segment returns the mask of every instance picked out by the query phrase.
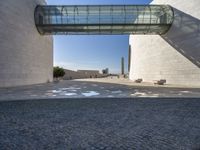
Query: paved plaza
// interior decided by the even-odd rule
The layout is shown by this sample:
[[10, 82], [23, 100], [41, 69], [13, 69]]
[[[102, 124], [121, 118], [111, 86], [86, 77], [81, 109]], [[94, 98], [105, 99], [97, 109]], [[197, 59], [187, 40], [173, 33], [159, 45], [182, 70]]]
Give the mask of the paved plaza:
[[118, 82], [112, 83], [100, 82], [105, 79], [98, 79], [99, 81], [92, 79], [85, 80], [72, 80], [50, 83], [34, 85], [9, 88], [0, 88], [0, 101], [17, 100], [40, 99], [44, 99], [67, 98], [93, 98], [91, 97], [100, 98], [121, 98], [144, 97], [184, 97], [188, 98], [189, 97], [196, 98], [200, 97], [200, 88], [178, 88], [167, 86], [155, 86], [152, 84], [127, 84], [117, 80], [113, 80]]
[[182, 150], [200, 150], [200, 98], [200, 90], [197, 88], [178, 88], [166, 86], [147, 86], [97, 82], [89, 80], [81, 80], [63, 81], [51, 83], [0, 89], [0, 149], [10, 150], [26, 150], [45, 149], [49, 150], [53, 149], [64, 150], [98, 150], [102, 149], [109, 150], [135, 150], [169, 150], [173, 149]]
[[37, 149], [58, 150], [115, 150], [176, 150], [200, 150], [200, 99], [168, 99], [153, 98], [149, 99], [143, 98], [137, 98], [133, 99], [127, 98], [101, 99], [92, 98], [90, 99], [73, 99], [39, 100], [0, 102], [0, 147], [4, 150], [33, 150]]

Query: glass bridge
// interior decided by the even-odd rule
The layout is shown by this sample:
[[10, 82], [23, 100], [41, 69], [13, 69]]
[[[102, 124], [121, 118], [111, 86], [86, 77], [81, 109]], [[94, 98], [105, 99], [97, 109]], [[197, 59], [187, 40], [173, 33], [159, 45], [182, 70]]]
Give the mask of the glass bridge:
[[160, 35], [164, 34], [168, 31], [171, 26], [173, 22], [174, 16], [173, 9], [168, 5], [85, 5], [73, 6], [69, 5], [65, 6], [47, 6], [49, 5], [42, 6], [38, 5], [35, 10], [35, 23], [38, 30], [40, 34], [45, 35], [55, 35], [59, 34], [74, 35], [83, 35], [85, 34], [90, 35], [101, 34], [105, 35], [109, 34], [113, 35], [118, 34], [156, 34]]

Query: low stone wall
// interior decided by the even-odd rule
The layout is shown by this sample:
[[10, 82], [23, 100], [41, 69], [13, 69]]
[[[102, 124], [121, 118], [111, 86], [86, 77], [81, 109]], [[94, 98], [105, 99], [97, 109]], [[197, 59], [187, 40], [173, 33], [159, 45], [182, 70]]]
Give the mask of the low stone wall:
[[65, 80], [77, 79], [92, 78], [98, 78], [105, 77], [108, 75], [104, 75], [99, 73], [93, 74], [94, 73], [91, 74], [87, 73], [87, 74], [83, 72], [78, 72], [70, 70], [66, 70], [65, 68], [65, 76], [62, 78]]

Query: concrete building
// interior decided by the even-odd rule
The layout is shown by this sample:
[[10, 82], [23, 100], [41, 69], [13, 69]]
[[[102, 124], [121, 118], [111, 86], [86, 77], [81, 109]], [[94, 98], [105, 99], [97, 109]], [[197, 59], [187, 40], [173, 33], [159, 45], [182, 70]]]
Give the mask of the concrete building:
[[65, 76], [62, 78], [65, 80], [77, 79], [92, 78], [100, 78], [105, 77], [108, 75], [100, 74], [99, 71], [91, 70], [82, 70], [74, 71], [65, 69]]
[[78, 73], [85, 74], [88, 78], [92, 78], [99, 77], [101, 75], [98, 70], [77, 70]]
[[49, 82], [53, 80], [53, 41], [52, 36], [41, 36], [38, 32], [36, 26], [35, 28], [34, 13], [35, 7], [39, 4], [45, 4], [45, 0], [19, 0], [15, 1], [11, 0], [1, 0], [0, 5], [0, 67], [0, 87], [4, 87], [24, 85]]
[[107, 75], [109, 74], [109, 68], [106, 68], [102, 70], [102, 74]]
[[172, 25], [169, 31], [165, 34], [161, 36], [157, 35], [131, 35], [130, 38], [131, 54], [130, 75], [130, 79], [134, 80], [140, 78], [141, 78], [145, 81], [151, 82], [154, 80], [166, 79], [168, 84], [194, 85], [200, 86], [200, 21], [200, 0], [192, 0], [188, 1], [184, 0], [154, 0], [151, 4], [168, 4], [172, 6], [174, 11], [174, 20]]

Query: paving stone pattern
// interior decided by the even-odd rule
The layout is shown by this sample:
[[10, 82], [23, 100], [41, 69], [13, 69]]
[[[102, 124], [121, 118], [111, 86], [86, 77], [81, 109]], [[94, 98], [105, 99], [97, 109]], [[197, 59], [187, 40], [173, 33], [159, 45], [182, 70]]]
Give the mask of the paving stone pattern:
[[109, 98], [103, 99], [99, 98], [81, 99], [62, 99], [18, 101], [8, 101], [0, 102], [0, 149], [5, 150], [26, 150], [45, 149], [49, 150], [53, 149], [64, 150], [121, 150], [191, 150], [200, 150], [200, 99], [182, 99], [138, 98], [131, 99], [121, 98]]
[[103, 98], [101, 97], [108, 98], [116, 97], [118, 98], [122, 98], [127, 97], [125, 98], [136, 97], [191, 97], [195, 98], [193, 97], [199, 98], [200, 96], [200, 89], [198, 88], [194, 89], [188, 88], [178, 88], [156, 87], [145, 87], [139, 86], [125, 85], [109, 83], [92, 82], [84, 81], [75, 81], [71, 80], [73, 81], [63, 81], [56, 83], [41, 84], [35, 85], [17, 87], [7, 88], [0, 88], [0, 101], [17, 100], [40, 99], [44, 99], [67, 98], [90, 98], [94, 97]]

